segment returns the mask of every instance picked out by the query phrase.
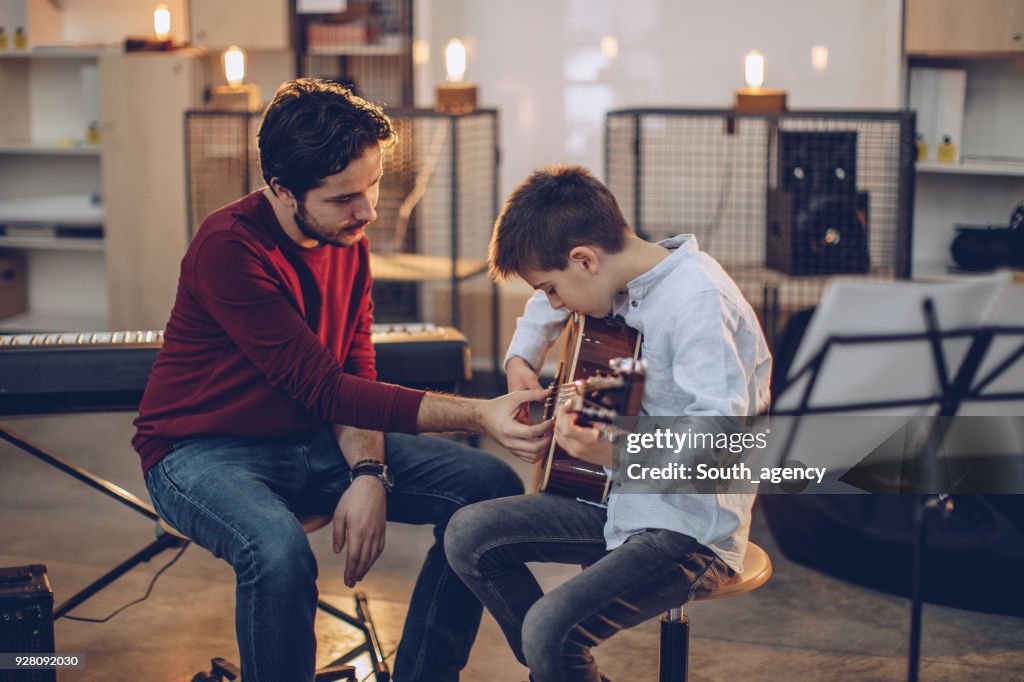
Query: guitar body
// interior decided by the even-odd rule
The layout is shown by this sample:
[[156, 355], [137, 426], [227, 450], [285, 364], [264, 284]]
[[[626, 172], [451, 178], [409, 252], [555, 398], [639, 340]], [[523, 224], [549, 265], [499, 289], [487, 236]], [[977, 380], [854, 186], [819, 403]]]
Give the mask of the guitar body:
[[[596, 376], [609, 374], [609, 360], [616, 358], [640, 358], [641, 338], [637, 331], [618, 321], [574, 314], [567, 323], [566, 337], [555, 385], [561, 387]], [[606, 501], [610, 482], [602, 467], [572, 457], [553, 441], [548, 454], [538, 465], [535, 478], [535, 488], [540, 491], [564, 495], [601, 503]], [[566, 399], [560, 392], [554, 392], [545, 407], [545, 420], [553, 417], [558, 401]]]

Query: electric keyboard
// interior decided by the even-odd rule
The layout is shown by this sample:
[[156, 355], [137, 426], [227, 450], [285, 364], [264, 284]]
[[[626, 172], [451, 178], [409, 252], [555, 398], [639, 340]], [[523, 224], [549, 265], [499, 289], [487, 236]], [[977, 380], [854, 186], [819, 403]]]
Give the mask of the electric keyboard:
[[[76, 332], [0, 335], [0, 415], [53, 413], [71, 411], [137, 410], [150, 370], [163, 343], [163, 331], [123, 331], [119, 332]], [[427, 323], [374, 325], [373, 336], [379, 381], [419, 388], [452, 391], [461, 380], [470, 378], [469, 346], [464, 336], [456, 329]]]

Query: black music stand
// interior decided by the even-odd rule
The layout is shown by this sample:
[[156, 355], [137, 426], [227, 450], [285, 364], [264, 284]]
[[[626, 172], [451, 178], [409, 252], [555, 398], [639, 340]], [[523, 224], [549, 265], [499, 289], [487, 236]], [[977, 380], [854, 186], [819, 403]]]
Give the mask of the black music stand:
[[[789, 409], [772, 410], [771, 415], [795, 418], [780, 454], [780, 466], [793, 448], [801, 418], [806, 416], [899, 408], [937, 408], [937, 412], [917, 452], [904, 460], [899, 482], [899, 492], [916, 495], [917, 501], [914, 510], [915, 536], [913, 557], [911, 603], [911, 627], [908, 657], [908, 681], [917, 682], [920, 656], [921, 620], [923, 603], [921, 581], [925, 537], [929, 515], [938, 511], [951, 512], [953, 508], [950, 496], [954, 491], [950, 477], [940, 469], [939, 453], [953, 418], [965, 402], [996, 402], [1024, 400], [1024, 387], [1017, 391], [987, 392], [995, 382], [1024, 357], [1024, 341], [980, 377], [979, 372], [994, 340], [999, 337], [1024, 339], [1024, 327], [1006, 326], [979, 326], [942, 331], [938, 327], [933, 300], [927, 297], [921, 305], [927, 332], [899, 334], [829, 335], [808, 361], [796, 372], [779, 393], [779, 398], [792, 388], [802, 386], [797, 405]], [[928, 343], [939, 389], [937, 393], [918, 397], [821, 405], [812, 403], [812, 394], [819, 381], [830, 352], [841, 347], [870, 347], [922, 342]], [[970, 345], [951, 379], [943, 342], [961, 338]]]

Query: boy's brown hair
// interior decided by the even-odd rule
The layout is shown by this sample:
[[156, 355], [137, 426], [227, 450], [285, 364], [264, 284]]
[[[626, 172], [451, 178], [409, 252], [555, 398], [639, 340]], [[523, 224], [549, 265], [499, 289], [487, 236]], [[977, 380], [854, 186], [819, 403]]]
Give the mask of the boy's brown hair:
[[586, 169], [578, 165], [561, 164], [548, 166], [535, 171], [510, 194], [495, 224], [489, 248], [489, 271], [494, 280], [501, 281], [529, 270], [548, 271], [568, 268], [570, 251], [577, 246], [596, 246], [608, 253], [617, 253], [625, 247], [625, 238], [631, 231], [611, 191]]

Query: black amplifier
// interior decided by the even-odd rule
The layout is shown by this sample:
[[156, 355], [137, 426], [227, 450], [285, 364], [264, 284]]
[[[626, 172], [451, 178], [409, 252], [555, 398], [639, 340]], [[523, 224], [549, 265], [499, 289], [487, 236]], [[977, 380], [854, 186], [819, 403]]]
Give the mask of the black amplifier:
[[[54, 654], [53, 596], [44, 565], [34, 564], [27, 566], [0, 569], [0, 653]], [[56, 682], [56, 672], [52, 670], [0, 670], [0, 682]]]

